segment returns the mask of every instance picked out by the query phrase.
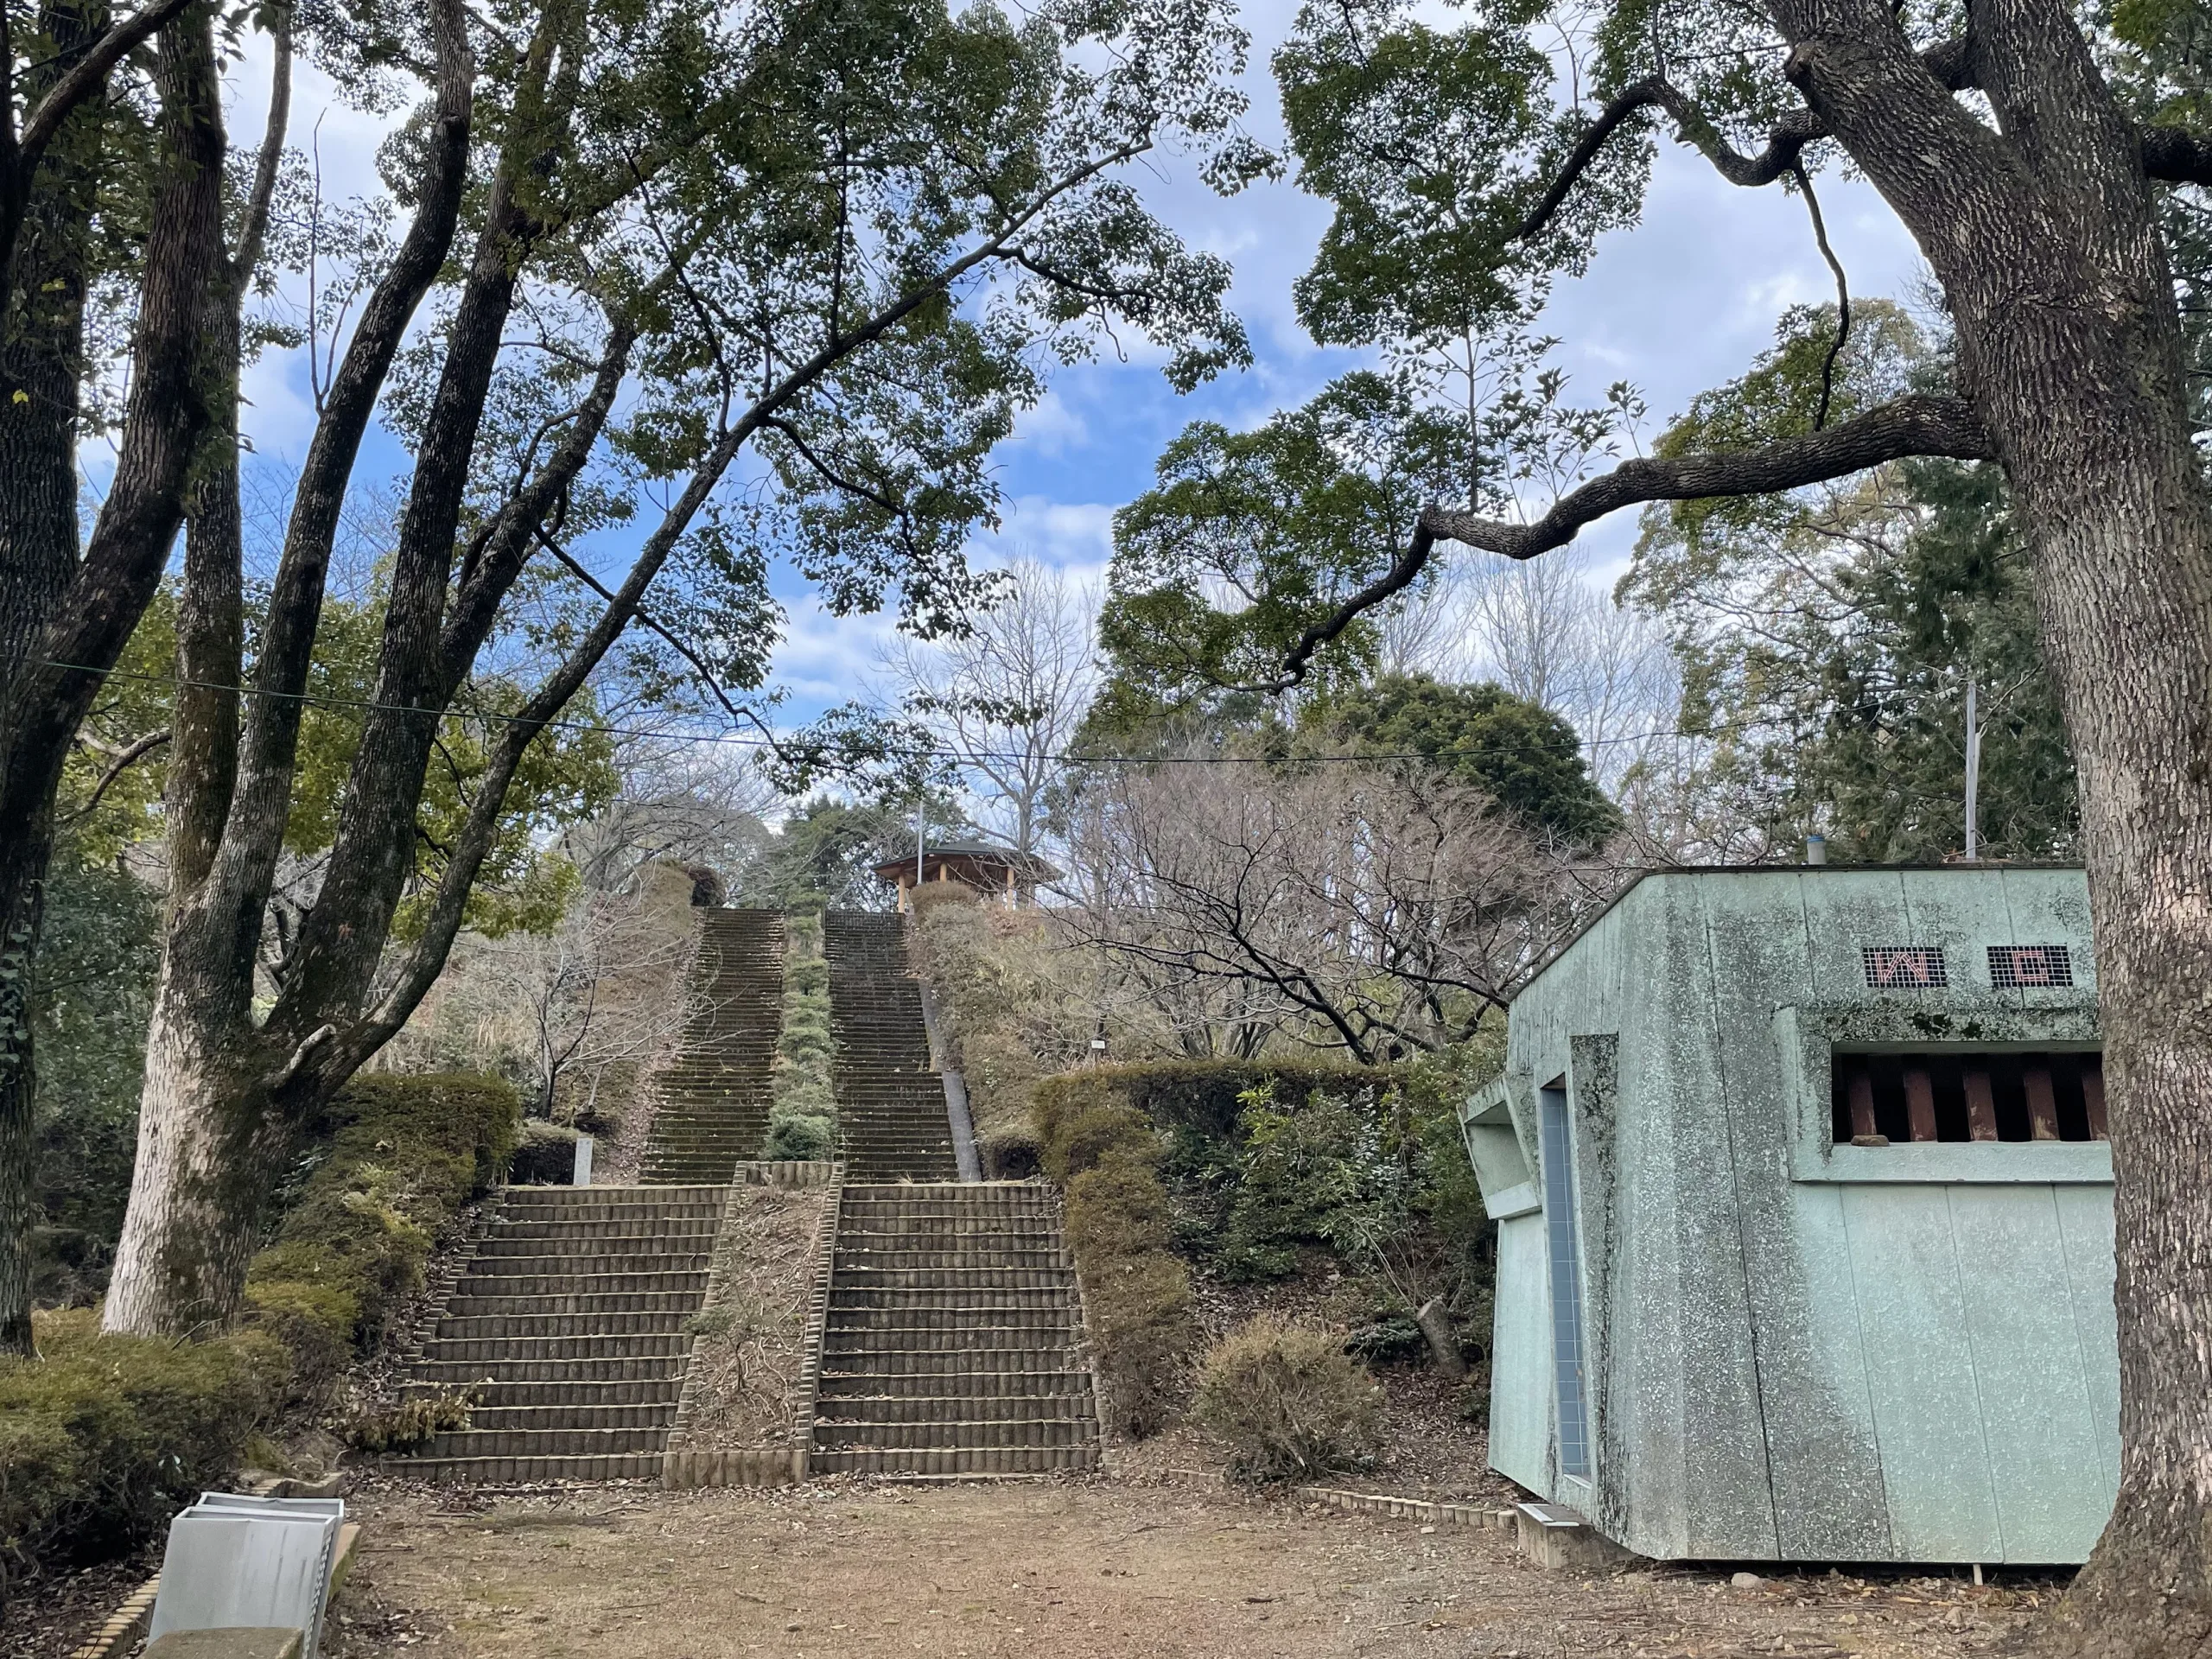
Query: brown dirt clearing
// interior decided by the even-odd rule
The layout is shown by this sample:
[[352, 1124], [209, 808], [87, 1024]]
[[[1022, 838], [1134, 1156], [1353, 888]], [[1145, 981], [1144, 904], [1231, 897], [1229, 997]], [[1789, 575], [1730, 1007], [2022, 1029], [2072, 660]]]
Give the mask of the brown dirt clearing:
[[324, 1648], [335, 1659], [391, 1654], [718, 1659], [722, 1656], [1135, 1656], [1314, 1659], [1321, 1656], [1618, 1656], [1859, 1655], [1935, 1659], [1985, 1653], [2056, 1595], [2050, 1580], [2018, 1580], [1977, 1590], [1960, 1579], [1783, 1575], [1735, 1590], [1726, 1570], [1647, 1567], [1597, 1578], [1542, 1571], [1521, 1558], [1505, 1531], [1423, 1527], [1232, 1492], [1102, 1481], [939, 1487], [828, 1484], [768, 1491], [664, 1492], [643, 1485], [504, 1497], [378, 1483], [348, 1505], [365, 1522], [363, 1553]]

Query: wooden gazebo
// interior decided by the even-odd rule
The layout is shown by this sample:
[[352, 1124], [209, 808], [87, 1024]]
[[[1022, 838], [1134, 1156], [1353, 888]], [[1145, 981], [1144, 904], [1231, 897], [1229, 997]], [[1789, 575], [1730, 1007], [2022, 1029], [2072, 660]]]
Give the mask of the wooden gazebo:
[[955, 841], [922, 848], [918, 853], [888, 860], [874, 867], [874, 874], [899, 889], [899, 910], [906, 911], [917, 884], [957, 882], [986, 898], [1014, 906], [1033, 901], [1036, 887], [1058, 878], [1060, 873], [1042, 859], [1009, 849], [975, 841]]

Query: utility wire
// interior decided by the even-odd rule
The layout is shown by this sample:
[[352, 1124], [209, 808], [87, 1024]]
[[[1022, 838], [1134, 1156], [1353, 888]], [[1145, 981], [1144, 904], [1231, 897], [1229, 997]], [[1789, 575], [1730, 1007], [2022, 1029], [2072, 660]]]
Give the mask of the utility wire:
[[[538, 720], [481, 709], [430, 709], [307, 692], [270, 692], [257, 688], [115, 670], [104, 671], [47, 659], [43, 666], [63, 671], [101, 674], [106, 678], [219, 691], [248, 697], [276, 697], [320, 707], [463, 718], [620, 738], [777, 750], [791, 741], [690, 731], [619, 728], [587, 721], [556, 719]], [[1064, 765], [1254, 765], [1370, 764], [1555, 753], [1550, 747], [1523, 744], [1376, 753], [1273, 755], [1143, 755], [1058, 752], [1046, 754], [939, 747], [892, 747], [880, 752], [889, 758], [947, 760], [969, 765], [1043, 760]], [[1700, 740], [1777, 723], [1761, 716], [1718, 724], [1696, 731], [1671, 728], [1579, 740], [1585, 747], [1642, 743], [1667, 739]]]

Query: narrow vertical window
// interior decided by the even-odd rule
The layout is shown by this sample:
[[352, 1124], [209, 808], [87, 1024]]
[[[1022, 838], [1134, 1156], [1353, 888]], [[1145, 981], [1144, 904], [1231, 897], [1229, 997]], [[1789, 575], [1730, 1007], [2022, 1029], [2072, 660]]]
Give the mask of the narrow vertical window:
[[1564, 1475], [1586, 1479], [1590, 1477], [1579, 1236], [1571, 1170], [1571, 1140], [1566, 1090], [1557, 1086], [1540, 1089], [1541, 1138], [1545, 1217], [1548, 1247], [1555, 1380], [1558, 1409], [1560, 1468]]

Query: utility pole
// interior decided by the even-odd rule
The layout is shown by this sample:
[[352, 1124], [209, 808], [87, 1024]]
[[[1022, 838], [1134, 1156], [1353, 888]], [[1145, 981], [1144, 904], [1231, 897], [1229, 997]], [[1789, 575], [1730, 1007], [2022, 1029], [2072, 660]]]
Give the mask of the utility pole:
[[1970, 672], [1966, 690], [1965, 857], [1967, 862], [1979, 861], [1978, 789], [1980, 753], [1980, 736], [1977, 710], [1977, 690], [1974, 678]]

